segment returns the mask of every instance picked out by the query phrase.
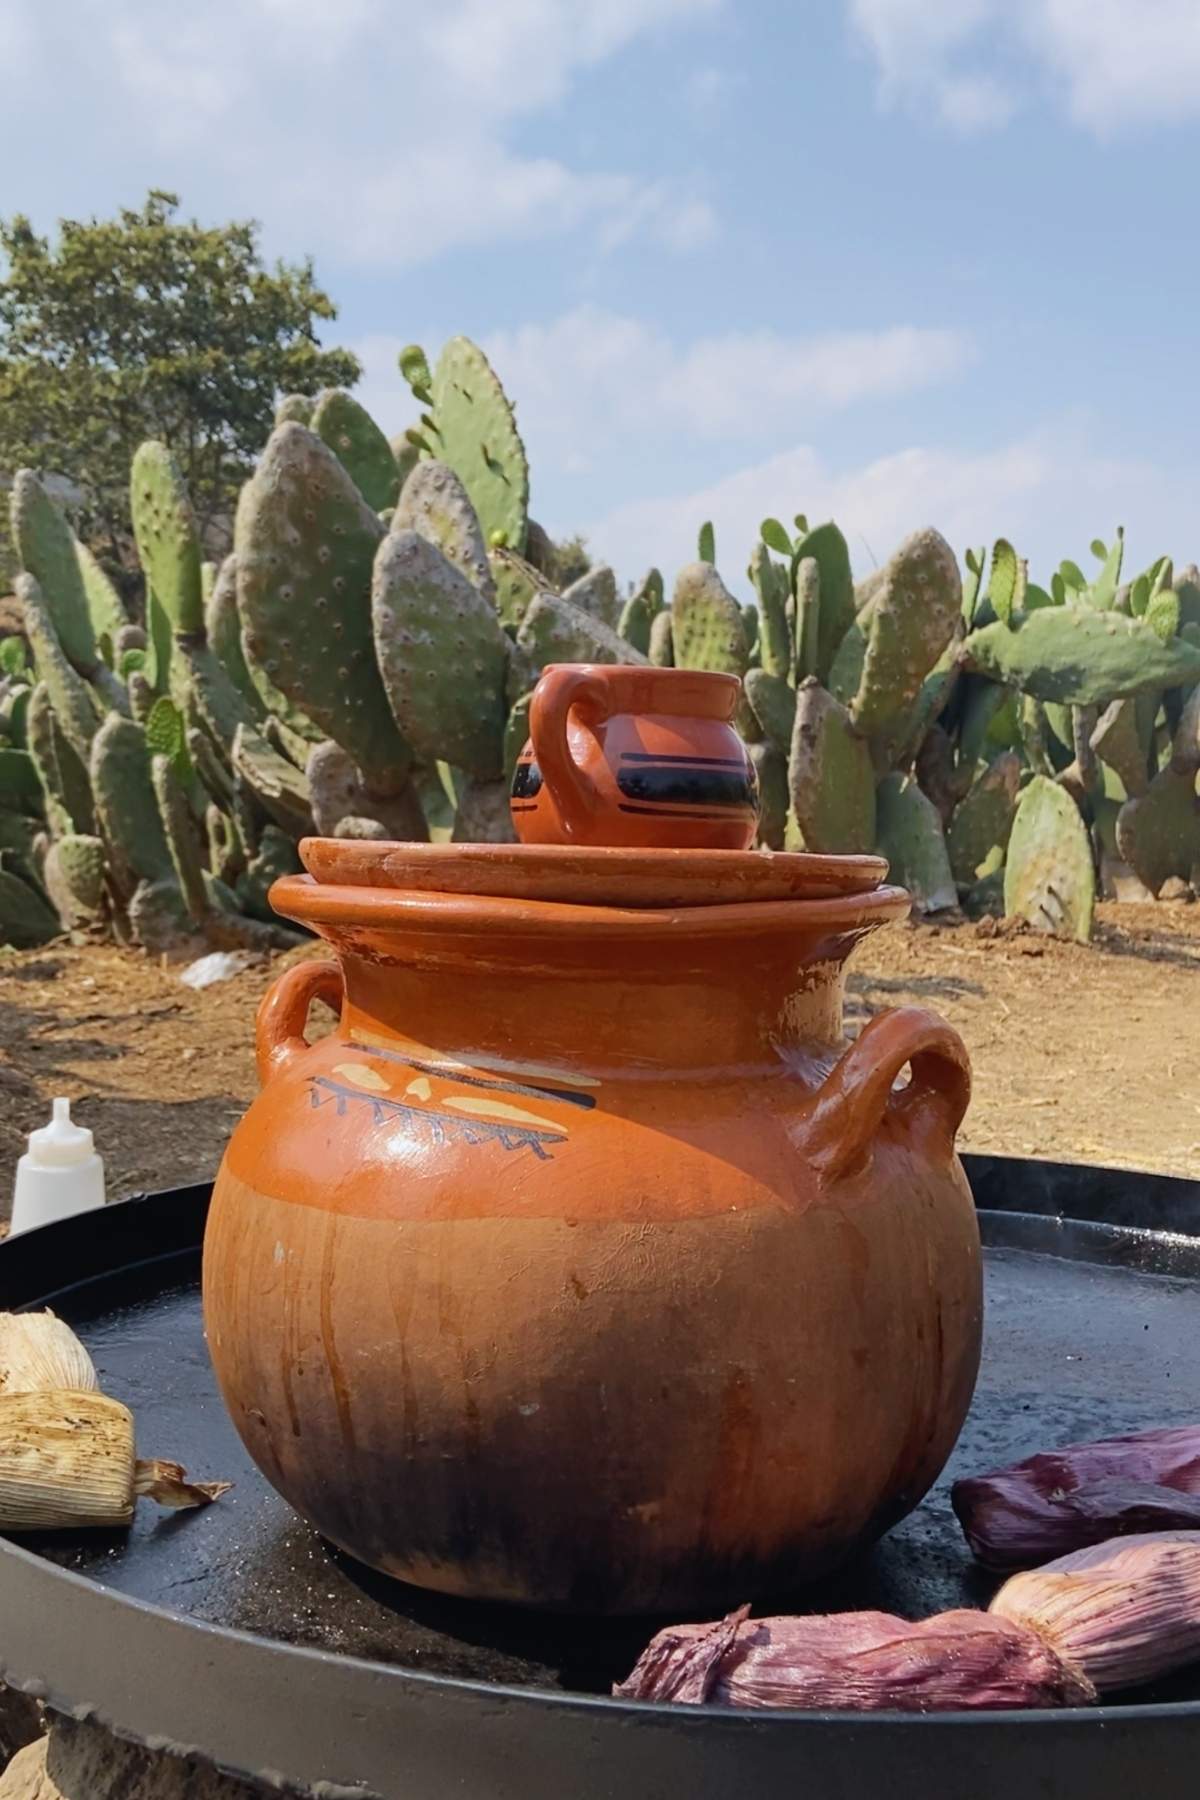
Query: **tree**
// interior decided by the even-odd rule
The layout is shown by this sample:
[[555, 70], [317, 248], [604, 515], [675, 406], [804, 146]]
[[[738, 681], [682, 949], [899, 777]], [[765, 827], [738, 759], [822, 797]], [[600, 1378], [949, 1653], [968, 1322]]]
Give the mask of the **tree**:
[[315, 324], [336, 318], [336, 307], [315, 281], [312, 263], [263, 265], [255, 222], [236, 222], [213, 228], [177, 219], [178, 197], [153, 189], [140, 211], [123, 209], [116, 220], [61, 221], [57, 245], [37, 235], [21, 214], [0, 222], [0, 249], [8, 266], [0, 279], [0, 472], [27, 465], [68, 482], [77, 531], [113, 568], [132, 567], [128, 487], [131, 455], [143, 438], [158, 437], [171, 447], [186, 478], [202, 528], [215, 550], [231, 519], [236, 491], [271, 429], [277, 394], [353, 384], [362, 370], [349, 350], [322, 348]]

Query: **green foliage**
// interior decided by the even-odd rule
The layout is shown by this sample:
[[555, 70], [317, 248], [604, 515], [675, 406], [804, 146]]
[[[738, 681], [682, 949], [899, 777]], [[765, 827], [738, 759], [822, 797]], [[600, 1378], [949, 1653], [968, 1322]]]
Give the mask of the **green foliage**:
[[65, 476], [79, 487], [75, 526], [102, 561], [127, 564], [130, 461], [141, 440], [165, 441], [179, 462], [202, 528], [231, 513], [236, 490], [271, 428], [276, 395], [354, 382], [361, 370], [349, 351], [321, 347], [318, 328], [337, 314], [309, 264], [264, 266], [255, 225], [240, 222], [214, 228], [178, 219], [176, 197], [153, 190], [140, 210], [124, 209], [113, 220], [61, 220], [57, 242], [38, 235], [23, 215], [0, 221], [0, 251], [7, 269], [0, 283], [0, 468], [30, 466]]

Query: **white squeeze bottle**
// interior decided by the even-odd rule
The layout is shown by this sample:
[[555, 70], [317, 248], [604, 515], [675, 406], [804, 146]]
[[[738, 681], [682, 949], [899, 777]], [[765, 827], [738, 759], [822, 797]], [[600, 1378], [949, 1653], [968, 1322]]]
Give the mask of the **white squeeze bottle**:
[[19, 1160], [15, 1179], [10, 1236], [105, 1204], [104, 1164], [94, 1148], [92, 1132], [71, 1122], [69, 1098], [59, 1097], [53, 1100], [51, 1123], [28, 1134], [28, 1150]]

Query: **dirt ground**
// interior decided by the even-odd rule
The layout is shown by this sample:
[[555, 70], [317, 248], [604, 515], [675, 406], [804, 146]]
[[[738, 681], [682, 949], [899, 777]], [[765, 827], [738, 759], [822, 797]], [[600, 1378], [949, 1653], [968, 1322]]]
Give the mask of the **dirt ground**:
[[[876, 1011], [911, 1001], [936, 1008], [963, 1033], [975, 1065], [975, 1097], [961, 1140], [969, 1148], [1200, 1174], [1200, 905], [1102, 906], [1096, 943], [1089, 948], [981, 925], [889, 927], [860, 948], [851, 966], [846, 1019], [853, 1033]], [[258, 999], [284, 960], [254, 966], [228, 982], [197, 993], [142, 955], [105, 946], [66, 945], [0, 956], [0, 1217], [6, 1215], [15, 1163], [28, 1131], [45, 1120], [54, 1093], [70, 1095], [75, 1116], [95, 1131], [114, 1196], [212, 1175], [233, 1124], [255, 1091], [251, 1030]]]

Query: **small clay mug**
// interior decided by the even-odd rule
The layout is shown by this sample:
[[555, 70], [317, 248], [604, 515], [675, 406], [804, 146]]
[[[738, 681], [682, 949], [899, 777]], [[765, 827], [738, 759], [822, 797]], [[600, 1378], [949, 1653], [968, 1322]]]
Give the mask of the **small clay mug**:
[[754, 769], [733, 722], [742, 686], [735, 675], [645, 666], [566, 664], [545, 669], [530, 704], [530, 739], [517, 762], [511, 789], [511, 811], [517, 834], [523, 843], [745, 851], [754, 842], [759, 797]]

